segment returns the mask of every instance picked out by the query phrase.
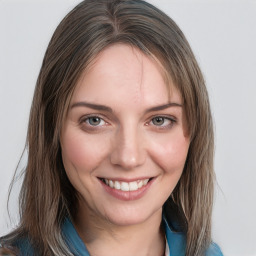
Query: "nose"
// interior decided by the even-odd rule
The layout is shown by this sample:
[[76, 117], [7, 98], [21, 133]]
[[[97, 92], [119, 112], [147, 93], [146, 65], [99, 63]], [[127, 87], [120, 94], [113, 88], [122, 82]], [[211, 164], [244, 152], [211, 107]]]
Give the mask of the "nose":
[[142, 165], [145, 161], [146, 157], [146, 151], [144, 147], [145, 145], [143, 139], [143, 135], [138, 133], [137, 129], [121, 129], [117, 133], [114, 139], [115, 140], [113, 144], [114, 144], [113, 149], [110, 156], [111, 162], [113, 165], [117, 165], [123, 168], [123, 169], [130, 170]]

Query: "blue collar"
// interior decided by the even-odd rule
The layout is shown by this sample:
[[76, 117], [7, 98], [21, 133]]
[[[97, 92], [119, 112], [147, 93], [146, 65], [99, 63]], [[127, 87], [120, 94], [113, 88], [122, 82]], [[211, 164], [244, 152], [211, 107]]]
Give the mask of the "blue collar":
[[[62, 229], [63, 235], [70, 249], [75, 256], [90, 256], [88, 251], [86, 247], [75, 229], [74, 226], [71, 221], [67, 218], [64, 223], [62, 227]], [[186, 249], [185, 241], [185, 237], [183, 233], [175, 232], [172, 231], [167, 222], [165, 218], [163, 218], [163, 221], [165, 229], [166, 237], [169, 247], [170, 251], [170, 255], [168, 256], [185, 256], [185, 247]]]
[[[80, 237], [79, 236], [72, 223], [68, 218], [66, 218], [63, 224], [62, 228], [62, 232], [66, 242], [74, 256], [90, 256], [89, 253]], [[186, 240], [184, 233], [172, 231], [165, 217], [163, 215], [163, 222], [165, 230], [167, 242], [169, 246], [170, 253], [169, 256], [185, 256]], [[223, 255], [220, 249], [217, 244], [213, 243], [212, 242], [210, 246], [206, 252], [205, 256], [223, 256]]]
[[70, 220], [71, 219], [66, 218], [63, 224], [62, 229], [63, 236], [72, 253], [76, 256], [90, 256], [88, 251], [83, 242], [76, 231], [74, 226]]
[[174, 232], [170, 227], [165, 217], [163, 215], [163, 220], [165, 231], [167, 242], [169, 246], [170, 254], [169, 256], [185, 256], [186, 244], [186, 239], [184, 233], [178, 232]]
[[[90, 256], [88, 251], [85, 245], [79, 236], [72, 223], [70, 219], [66, 218], [62, 226], [62, 234], [64, 239], [70, 250], [74, 256]], [[166, 238], [169, 248], [169, 256], [185, 256], [186, 240], [185, 235], [180, 232], [174, 232], [170, 227], [165, 217], [163, 215], [163, 223], [165, 230]], [[18, 239], [14, 244], [15, 247], [19, 248], [20, 252], [19, 256], [20, 255], [28, 255], [30, 256], [35, 255], [34, 250], [27, 237], [23, 239]], [[223, 255], [219, 247], [215, 243], [211, 243], [210, 247], [206, 250], [205, 256], [223, 256]]]

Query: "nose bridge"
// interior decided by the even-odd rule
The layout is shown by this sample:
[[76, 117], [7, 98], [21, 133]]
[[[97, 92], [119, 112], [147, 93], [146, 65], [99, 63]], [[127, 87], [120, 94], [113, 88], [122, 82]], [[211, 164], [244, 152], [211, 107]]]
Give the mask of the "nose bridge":
[[145, 152], [143, 140], [143, 136], [141, 136], [140, 132], [138, 127], [129, 125], [131, 126], [129, 126], [120, 128], [117, 132], [116, 137], [115, 135], [114, 147], [111, 156], [111, 160], [112, 164], [118, 165], [125, 169], [129, 169], [134, 168], [143, 164], [145, 160]]

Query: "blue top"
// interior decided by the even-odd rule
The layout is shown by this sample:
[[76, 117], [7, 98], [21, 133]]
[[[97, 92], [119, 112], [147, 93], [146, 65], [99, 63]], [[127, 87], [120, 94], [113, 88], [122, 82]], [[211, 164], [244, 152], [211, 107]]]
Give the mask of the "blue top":
[[[167, 221], [163, 215], [163, 221], [165, 230], [166, 240], [166, 251], [165, 256], [185, 256], [186, 243], [186, 239], [184, 233], [180, 232], [174, 232], [169, 226]], [[85, 245], [79, 236], [75, 228], [70, 219], [66, 218], [64, 222], [62, 227], [62, 231], [63, 237], [73, 255], [76, 256], [90, 256], [88, 251]], [[32, 247], [27, 239], [17, 241], [19, 242], [16, 245], [20, 251], [19, 256], [30, 256], [34, 255]], [[212, 243], [206, 252], [205, 256], [223, 256], [223, 255], [219, 247], [214, 243]], [[1, 243], [0, 246], [1, 248]]]
[[[72, 253], [76, 256], [90, 256], [88, 251], [85, 245], [79, 236], [73, 225], [69, 219], [66, 219], [63, 225], [62, 229], [63, 235]], [[185, 237], [183, 233], [177, 232], [173, 232], [169, 226], [165, 218], [164, 217], [164, 222], [166, 237], [169, 248], [169, 255], [167, 256], [185, 256], [185, 250], [186, 246]], [[223, 255], [219, 247], [214, 243], [212, 243], [208, 249], [206, 253], [206, 256], [223, 256]]]

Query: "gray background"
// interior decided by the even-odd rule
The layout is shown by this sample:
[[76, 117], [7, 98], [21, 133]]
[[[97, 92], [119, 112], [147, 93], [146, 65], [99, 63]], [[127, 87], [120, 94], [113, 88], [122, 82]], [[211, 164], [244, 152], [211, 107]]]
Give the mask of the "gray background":
[[[199, 62], [205, 76], [209, 91], [215, 123], [216, 139], [216, 151], [215, 166], [218, 184], [216, 188], [216, 197], [213, 218], [213, 238], [222, 248], [225, 256], [256, 256], [256, 161], [256, 105], [255, 101], [256, 84], [256, 0], [229, 1], [193, 0], [180, 1], [168, 0], [151, 0], [151, 2], [170, 15], [178, 24], [186, 35]], [[0, 138], [0, 176], [0, 235], [4, 234], [14, 227], [17, 219], [17, 201], [19, 184], [16, 184], [10, 202], [11, 222], [9, 219], [6, 208], [8, 188], [25, 143], [27, 123], [34, 87], [44, 53], [50, 38], [56, 26], [68, 11], [80, 1], [62, 0], [41, 1], [37, 0], [0, 0]]]

